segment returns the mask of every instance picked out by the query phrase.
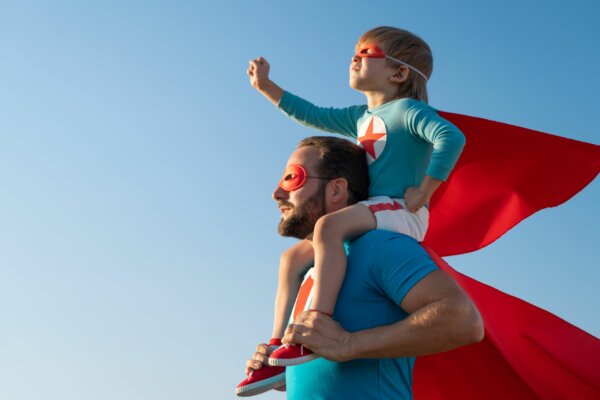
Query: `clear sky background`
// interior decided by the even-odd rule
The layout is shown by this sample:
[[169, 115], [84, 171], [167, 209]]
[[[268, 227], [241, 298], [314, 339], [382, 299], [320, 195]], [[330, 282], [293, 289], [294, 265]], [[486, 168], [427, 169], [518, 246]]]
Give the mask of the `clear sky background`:
[[[380, 24], [402, 27], [421, 35], [433, 49], [436, 67], [429, 85], [430, 103], [438, 109], [492, 119], [597, 144], [600, 80], [598, 2], [476, 1], [305, 1], [300, 2], [102, 1], [0, 1], [0, 371], [0, 399], [91, 400], [228, 399], [243, 376], [244, 363], [258, 342], [269, 340], [279, 254], [294, 241], [277, 237], [278, 210], [270, 197], [289, 154], [300, 139], [315, 133], [288, 120], [251, 88], [245, 73], [249, 59], [262, 55], [272, 63], [272, 78], [286, 89], [322, 105], [343, 106], [363, 102], [363, 96], [347, 87], [348, 67], [356, 39], [365, 31]], [[567, 203], [532, 216], [483, 251], [448, 259], [457, 270], [548, 310], [599, 337], [600, 264], [598, 260], [600, 187], [598, 179]], [[281, 399], [284, 395], [273, 392], [260, 398]]]

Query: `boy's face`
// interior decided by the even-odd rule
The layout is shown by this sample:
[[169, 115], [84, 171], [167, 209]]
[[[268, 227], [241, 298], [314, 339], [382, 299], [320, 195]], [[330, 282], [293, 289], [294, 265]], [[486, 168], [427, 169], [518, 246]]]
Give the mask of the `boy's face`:
[[389, 80], [399, 69], [388, 65], [385, 55], [376, 44], [370, 43], [359, 43], [355, 47], [356, 53], [352, 58], [350, 69], [349, 83], [352, 88], [361, 92], [372, 91], [384, 91], [397, 84]]

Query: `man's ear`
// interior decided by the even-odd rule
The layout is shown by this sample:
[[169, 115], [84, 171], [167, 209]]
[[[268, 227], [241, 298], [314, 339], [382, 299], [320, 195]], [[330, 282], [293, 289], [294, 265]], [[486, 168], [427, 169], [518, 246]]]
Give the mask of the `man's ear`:
[[348, 181], [344, 178], [337, 178], [330, 181], [327, 187], [327, 196], [331, 202], [332, 205], [336, 205], [340, 203], [346, 204], [348, 197]]
[[408, 79], [410, 71], [408, 67], [407, 67], [403, 65], [398, 68], [398, 69], [395, 74], [390, 77], [390, 81], [396, 83], [402, 83], [406, 81]]

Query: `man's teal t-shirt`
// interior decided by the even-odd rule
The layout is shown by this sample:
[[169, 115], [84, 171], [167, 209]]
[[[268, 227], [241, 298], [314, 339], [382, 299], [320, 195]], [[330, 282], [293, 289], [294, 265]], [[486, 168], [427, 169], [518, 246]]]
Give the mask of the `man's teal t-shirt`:
[[[408, 314], [399, 306], [406, 295], [417, 282], [437, 268], [434, 262], [416, 240], [408, 236], [381, 230], [374, 230], [349, 243], [347, 272], [339, 295], [334, 313], [334, 319], [350, 332], [391, 324], [406, 318]], [[412, 372], [415, 358], [360, 359], [342, 363], [333, 362], [322, 358], [300, 365], [286, 369], [287, 398], [292, 400], [331, 399], [412, 399]]]

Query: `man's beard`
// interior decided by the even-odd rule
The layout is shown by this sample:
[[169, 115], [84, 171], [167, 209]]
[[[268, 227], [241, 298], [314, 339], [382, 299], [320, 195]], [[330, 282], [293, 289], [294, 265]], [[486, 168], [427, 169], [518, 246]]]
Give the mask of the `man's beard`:
[[280, 235], [288, 237], [294, 237], [300, 239], [304, 239], [313, 232], [315, 224], [320, 217], [326, 214], [325, 199], [325, 185], [321, 185], [319, 189], [316, 193], [301, 204], [296, 206], [286, 202], [279, 203], [291, 207], [289, 212], [290, 214], [287, 219], [282, 218], [278, 227], [278, 231]]

